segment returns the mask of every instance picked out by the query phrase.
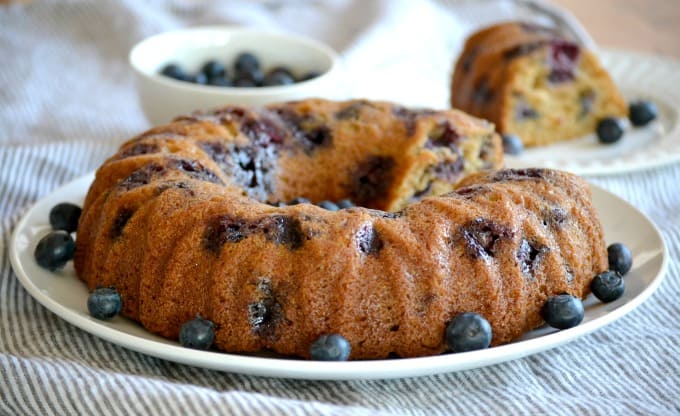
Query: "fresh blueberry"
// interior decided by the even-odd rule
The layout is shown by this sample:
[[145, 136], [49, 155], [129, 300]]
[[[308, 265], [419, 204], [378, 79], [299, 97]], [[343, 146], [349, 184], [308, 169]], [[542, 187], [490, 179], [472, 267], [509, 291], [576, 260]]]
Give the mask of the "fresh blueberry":
[[482, 316], [476, 313], [468, 312], [457, 315], [447, 326], [445, 333], [445, 341], [450, 350], [454, 352], [464, 352], [487, 348], [490, 345], [492, 337], [492, 330], [488, 321]]
[[239, 78], [235, 80], [234, 85], [234, 86], [239, 87], [244, 87], [248, 88], [257, 87], [256, 83], [250, 79], [246, 78]]
[[548, 325], [560, 329], [567, 329], [578, 325], [584, 319], [584, 309], [582, 301], [577, 297], [567, 294], [561, 294], [549, 298], [542, 308], [542, 314], [543, 318]]
[[186, 75], [182, 68], [178, 64], [170, 63], [163, 67], [161, 74], [168, 77], [181, 81], [185, 80]]
[[618, 299], [623, 295], [625, 287], [624, 280], [620, 274], [614, 271], [610, 270], [601, 273], [596, 276], [591, 283], [591, 291], [601, 302], [611, 302]]
[[618, 272], [622, 276], [628, 273], [632, 267], [633, 260], [631, 251], [628, 247], [621, 243], [614, 243], [607, 247], [608, 257], [609, 269]]
[[195, 349], [206, 350], [210, 348], [213, 343], [215, 337], [214, 324], [212, 321], [198, 317], [183, 324], [180, 330], [179, 337], [180, 344], [185, 347]]
[[245, 72], [238, 72], [237, 75], [238, 79], [243, 79], [251, 81], [256, 86], [261, 86], [264, 80], [264, 76], [261, 70], [257, 69], [253, 69], [253, 70]]
[[230, 79], [223, 76], [218, 76], [216, 77], [212, 77], [208, 78], [208, 85], [218, 86], [221, 87], [225, 87], [232, 86], [232, 83]]
[[291, 78], [295, 78], [292, 72], [288, 67], [282, 66], [278, 66], [273, 68], [266, 74], [268, 75], [272, 75], [276, 73], [282, 73], [290, 77]]
[[351, 347], [349, 342], [345, 338], [338, 334], [331, 334], [329, 335], [323, 335], [313, 342], [310, 348], [310, 355], [312, 360], [325, 361], [347, 361], [351, 352]]
[[320, 72], [316, 71], [310, 71], [298, 79], [298, 82], [301, 82], [313, 79], [318, 77], [322, 74]]
[[302, 197], [297, 197], [295, 198], [294, 198], [287, 203], [289, 205], [294, 205], [306, 203], [311, 203], [309, 199]]
[[49, 217], [49, 221], [53, 229], [58, 230], [64, 230], [68, 232], [74, 232], [77, 228], [79, 219], [82, 211], [80, 207], [71, 203], [61, 203], [56, 205], [50, 210]]
[[629, 118], [631, 122], [635, 126], [643, 126], [657, 118], [658, 112], [656, 105], [652, 102], [648, 101], [641, 100], [630, 103], [629, 108]]
[[330, 201], [324, 200], [318, 204], [318, 206], [324, 209], [331, 211], [336, 211], [339, 209], [338, 205]]
[[251, 72], [253, 70], [260, 70], [260, 65], [259, 61], [255, 55], [251, 53], [247, 52], [241, 52], [236, 58], [235, 62], [234, 67], [237, 73]]
[[73, 258], [75, 251], [75, 242], [69, 233], [62, 230], [52, 231], [41, 239], [35, 248], [34, 255], [37, 263], [42, 267], [52, 271], [63, 268], [67, 262]]
[[518, 155], [522, 153], [524, 149], [523, 141], [516, 135], [506, 134], [508, 135], [502, 135], [502, 141], [504, 153], [512, 155]]
[[208, 78], [204, 73], [200, 72], [191, 77], [189, 81], [200, 85], [207, 85], [208, 81]]
[[600, 120], [597, 125], [597, 135], [600, 142], [606, 144], [611, 144], [616, 142], [622, 138], [625, 128], [624, 124], [622, 120], [614, 117], [607, 117]]
[[226, 69], [225, 69], [224, 65], [219, 62], [214, 60], [209, 60], [211, 61], [206, 62], [201, 69], [201, 72], [205, 74], [209, 78], [216, 78], [225, 77], [226, 73]]
[[97, 288], [89, 295], [87, 303], [88, 310], [94, 318], [102, 320], [108, 320], [119, 314], [121, 310], [122, 304], [121, 296], [115, 288]]
[[295, 82], [294, 78], [287, 72], [279, 71], [269, 73], [264, 79], [263, 82], [263, 86], [277, 86], [294, 84]]
[[344, 199], [337, 202], [337, 205], [339, 209], [344, 209], [348, 208], [355, 207], [355, 205], [351, 200], [347, 199]]

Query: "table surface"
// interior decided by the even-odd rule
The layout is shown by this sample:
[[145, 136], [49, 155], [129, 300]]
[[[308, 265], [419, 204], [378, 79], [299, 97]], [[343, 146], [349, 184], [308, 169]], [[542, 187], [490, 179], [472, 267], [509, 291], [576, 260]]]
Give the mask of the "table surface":
[[680, 0], [552, 0], [557, 4], [571, 11], [581, 22], [599, 45], [603, 46], [647, 52], [654, 52], [680, 59], [680, 4]]

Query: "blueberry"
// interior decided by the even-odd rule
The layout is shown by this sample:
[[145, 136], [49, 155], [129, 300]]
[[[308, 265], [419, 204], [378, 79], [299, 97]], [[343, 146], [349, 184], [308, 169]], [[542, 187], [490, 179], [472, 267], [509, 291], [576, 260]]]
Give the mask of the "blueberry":
[[121, 310], [122, 304], [121, 296], [115, 288], [97, 288], [89, 295], [87, 303], [88, 310], [94, 318], [102, 320], [108, 320], [119, 314]]
[[323, 335], [313, 342], [310, 348], [310, 355], [312, 360], [325, 361], [347, 361], [351, 352], [351, 347], [349, 343], [345, 338], [338, 334], [331, 334], [329, 335]]
[[63, 268], [67, 262], [73, 258], [75, 250], [75, 242], [69, 233], [62, 230], [52, 231], [41, 239], [35, 249], [34, 254], [37, 263], [42, 267], [52, 271]]
[[632, 267], [633, 260], [631, 250], [622, 243], [614, 243], [607, 247], [608, 257], [609, 269], [618, 272], [622, 276], [628, 273]]
[[330, 201], [324, 200], [318, 204], [318, 206], [324, 209], [331, 211], [336, 211], [339, 209], [338, 205]]
[[260, 69], [260, 64], [258, 59], [252, 53], [246, 52], [241, 52], [236, 58], [234, 67], [237, 73], [251, 72], [251, 71]]
[[235, 80], [234, 85], [234, 86], [239, 87], [245, 87], [249, 88], [253, 87], [257, 87], [256, 83], [250, 79], [246, 78], [239, 78]]
[[355, 204], [349, 199], [344, 199], [337, 202], [337, 205], [339, 209], [343, 209], [348, 208], [355, 207]]
[[600, 120], [597, 125], [597, 135], [600, 142], [606, 144], [611, 144], [617, 142], [623, 135], [625, 128], [622, 120], [614, 117], [607, 117]]
[[482, 316], [476, 313], [468, 312], [457, 315], [447, 326], [445, 333], [445, 341], [450, 350], [454, 352], [464, 352], [487, 348], [490, 345], [492, 337], [492, 330], [488, 321]]
[[225, 87], [232, 86], [232, 83], [230, 79], [223, 76], [218, 76], [216, 77], [209, 77], [207, 83], [214, 86]]
[[161, 74], [168, 77], [181, 81], [185, 80], [186, 75], [182, 68], [178, 64], [170, 63], [163, 67]]
[[261, 70], [257, 69], [252, 69], [254, 70], [243, 72], [238, 72], [236, 77], [240, 80], [247, 80], [251, 82], [256, 86], [261, 86], [264, 80], [264, 76]]
[[298, 79], [298, 82], [301, 82], [313, 79], [318, 77], [322, 74], [320, 72], [316, 71], [310, 71]]
[[216, 78], [225, 77], [226, 73], [226, 70], [223, 64], [214, 60], [212, 60], [205, 63], [201, 69], [201, 72], [207, 76], [205, 77], [212, 78]]
[[302, 197], [297, 197], [295, 198], [294, 198], [287, 203], [289, 205], [295, 205], [305, 203], [311, 203], [309, 199]]
[[614, 271], [609, 270], [601, 273], [596, 276], [591, 283], [591, 291], [601, 302], [611, 302], [618, 299], [623, 295], [625, 287], [624, 281], [621, 275]]
[[58, 230], [64, 230], [68, 232], [74, 232], [77, 228], [79, 219], [82, 211], [80, 207], [71, 203], [61, 203], [56, 205], [50, 210], [49, 217], [49, 221], [53, 229]]
[[200, 72], [189, 78], [189, 82], [192, 82], [196, 84], [203, 85], [207, 85], [208, 81], [208, 78], [204, 73]]
[[295, 82], [294, 78], [290, 74], [286, 72], [280, 71], [275, 72], [271, 72], [264, 78], [263, 83], [264, 86], [277, 86], [294, 84]]
[[512, 155], [518, 155], [522, 153], [524, 149], [523, 141], [516, 135], [508, 134], [506, 135], [502, 135], [502, 141], [504, 153]]
[[584, 319], [584, 309], [582, 301], [577, 297], [567, 294], [561, 294], [549, 298], [542, 308], [542, 315], [547, 324], [558, 329], [567, 329], [578, 325]]
[[179, 337], [179, 342], [185, 347], [195, 349], [206, 350], [210, 348], [213, 343], [215, 337], [214, 324], [212, 321], [198, 317], [183, 324], [180, 330]]
[[658, 114], [657, 108], [655, 104], [649, 101], [640, 100], [630, 103], [629, 108], [629, 118], [631, 122], [634, 126], [643, 126], [647, 124], [656, 118]]

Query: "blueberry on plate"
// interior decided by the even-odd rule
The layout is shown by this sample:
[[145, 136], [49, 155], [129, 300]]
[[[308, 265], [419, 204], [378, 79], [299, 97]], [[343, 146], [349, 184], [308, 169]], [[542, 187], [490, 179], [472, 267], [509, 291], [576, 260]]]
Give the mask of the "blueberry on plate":
[[342, 336], [338, 334], [330, 334], [328, 335], [322, 335], [313, 342], [310, 348], [310, 356], [312, 360], [323, 361], [348, 361], [351, 351], [350, 343]]
[[591, 283], [591, 290], [597, 299], [603, 302], [611, 302], [617, 300], [623, 295], [625, 288], [624, 280], [620, 274], [612, 270], [608, 270], [597, 275]]
[[94, 318], [102, 320], [108, 320], [114, 317], [120, 313], [122, 305], [121, 296], [115, 288], [97, 288], [89, 295], [87, 303], [88, 310]]
[[611, 144], [616, 142], [620, 140], [623, 135], [625, 129], [625, 125], [621, 119], [613, 117], [607, 117], [602, 119], [598, 122], [596, 131], [599, 141], [604, 144]]
[[634, 126], [643, 126], [647, 124], [653, 120], [657, 118], [658, 112], [656, 105], [652, 102], [648, 101], [641, 100], [630, 103], [629, 108], [629, 118], [631, 122]]
[[177, 80], [184, 81], [186, 77], [186, 75], [182, 68], [178, 65], [174, 63], [170, 63], [162, 68], [161, 73], [163, 75]]
[[522, 153], [524, 149], [523, 141], [516, 135], [506, 134], [508, 135], [502, 135], [502, 142], [504, 153], [512, 155], [518, 155]]
[[318, 77], [322, 74], [320, 72], [316, 71], [310, 71], [298, 79], [298, 82], [301, 82], [313, 79]]
[[50, 210], [49, 217], [49, 221], [53, 229], [58, 230], [63, 230], [69, 232], [75, 232], [77, 229], [78, 223], [82, 210], [78, 205], [64, 202], [56, 205]]
[[208, 78], [205, 73], [200, 72], [196, 74], [189, 78], [189, 82], [192, 82], [196, 84], [203, 85], [207, 85], [208, 83]]
[[622, 276], [628, 273], [632, 267], [633, 260], [631, 251], [628, 247], [621, 243], [614, 243], [607, 247], [609, 269], [618, 272]]
[[212, 345], [215, 337], [214, 324], [212, 321], [199, 317], [196, 318], [183, 324], [180, 330], [179, 337], [179, 341], [182, 346], [189, 348], [203, 350], [209, 349]]
[[201, 72], [205, 74], [208, 79], [212, 78], [216, 78], [225, 77], [226, 73], [226, 69], [224, 65], [219, 62], [215, 60], [211, 60], [202, 65]]
[[318, 206], [329, 211], [336, 211], [339, 209], [338, 205], [333, 202], [325, 200], [318, 204]]
[[546, 323], [552, 327], [560, 329], [567, 329], [578, 325], [584, 319], [584, 309], [582, 301], [577, 297], [567, 294], [561, 294], [549, 298], [542, 308], [542, 316]]
[[466, 312], [456, 316], [446, 327], [445, 336], [445, 342], [449, 349], [454, 352], [463, 352], [484, 349], [490, 345], [492, 337], [492, 329], [488, 321], [482, 316], [476, 313]]
[[55, 271], [64, 267], [68, 261], [72, 260], [75, 252], [75, 242], [68, 232], [61, 230], [51, 232], [42, 238], [37, 245], [34, 252], [34, 256], [38, 265], [51, 271]]

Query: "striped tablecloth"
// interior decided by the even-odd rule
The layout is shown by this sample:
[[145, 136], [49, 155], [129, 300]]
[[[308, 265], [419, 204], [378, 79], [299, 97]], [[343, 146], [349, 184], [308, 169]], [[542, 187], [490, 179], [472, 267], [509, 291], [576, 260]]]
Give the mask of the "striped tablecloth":
[[[136, 100], [131, 72], [126, 63], [127, 52], [135, 42], [153, 33], [190, 24], [235, 22], [271, 29], [295, 31], [325, 40], [344, 54], [348, 71], [367, 74], [361, 83], [366, 95], [422, 104], [442, 105], [446, 92], [418, 95], [418, 88], [406, 87], [400, 92], [377, 90], [369, 68], [382, 66], [390, 82], [419, 82], [424, 90], [442, 79], [399, 79], [399, 72], [388, 64], [409, 54], [422, 59], [426, 57], [418, 41], [431, 41], [437, 32], [449, 36], [427, 50], [453, 50], [473, 23], [481, 23], [517, 12], [505, 2], [447, 2], [447, 12], [429, 1], [306, 1], [212, 2], [198, 0], [152, 1], [107, 1], [39, 0], [0, 8], [0, 415], [154, 414], [329, 414], [346, 415], [377, 414], [440, 415], [459, 414], [633, 414], [680, 415], [680, 278], [678, 259], [680, 255], [680, 164], [637, 174], [591, 179], [632, 203], [658, 223], [672, 254], [668, 276], [649, 301], [614, 324], [556, 349], [499, 365], [444, 375], [383, 381], [322, 382], [264, 378], [211, 371], [177, 364], [132, 352], [77, 329], [42, 307], [23, 289], [9, 265], [8, 248], [12, 227], [34, 201], [66, 182], [96, 168], [121, 142], [148, 127]], [[451, 60], [449, 55], [423, 61], [409, 59], [412, 65], [422, 65], [422, 73]], [[395, 50], [381, 51], [385, 44], [371, 45], [388, 34], [395, 40]], [[452, 3], [458, 3], [474, 18], [448, 13]], [[427, 25], [412, 19], [413, 15], [437, 24]], [[329, 16], [344, 16], [343, 20], [329, 20]]]

